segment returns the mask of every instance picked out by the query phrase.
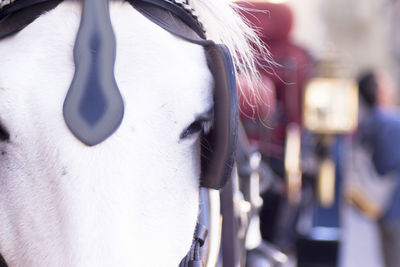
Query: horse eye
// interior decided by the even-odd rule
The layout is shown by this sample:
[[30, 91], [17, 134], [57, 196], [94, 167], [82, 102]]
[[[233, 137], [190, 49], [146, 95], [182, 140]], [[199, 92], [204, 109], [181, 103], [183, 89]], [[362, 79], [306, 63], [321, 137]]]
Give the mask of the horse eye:
[[8, 141], [10, 137], [10, 136], [9, 132], [5, 129], [5, 127], [0, 124], [0, 141]]
[[197, 133], [198, 133], [203, 130], [204, 126], [204, 124], [207, 122], [203, 119], [200, 119], [195, 121], [191, 124], [181, 133], [180, 138], [180, 139], [184, 139], [192, 136]]

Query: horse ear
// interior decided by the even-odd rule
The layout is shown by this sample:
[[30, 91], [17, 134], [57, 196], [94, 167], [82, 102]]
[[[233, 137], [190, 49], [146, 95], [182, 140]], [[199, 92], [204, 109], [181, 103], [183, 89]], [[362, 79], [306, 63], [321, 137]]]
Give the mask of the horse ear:
[[201, 142], [201, 168], [202, 173], [200, 182], [201, 186], [216, 189], [222, 188], [230, 177], [235, 159], [235, 154], [237, 142], [238, 128], [238, 99], [236, 86], [235, 71], [231, 55], [228, 48], [224, 45], [218, 45], [214, 44], [206, 47], [206, 53], [209, 67], [213, 76], [215, 85], [214, 90], [214, 122], [210, 132], [203, 136]]

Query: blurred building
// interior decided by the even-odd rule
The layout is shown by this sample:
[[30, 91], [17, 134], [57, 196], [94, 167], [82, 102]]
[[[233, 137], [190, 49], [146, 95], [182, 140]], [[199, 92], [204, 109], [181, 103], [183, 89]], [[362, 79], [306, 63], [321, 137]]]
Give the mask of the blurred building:
[[356, 75], [363, 69], [371, 67], [388, 71], [400, 84], [400, 30], [398, 26], [400, 22], [400, 0], [337, 0], [333, 1], [315, 0], [288, 0], [287, 3], [295, 10], [296, 18], [295, 29], [292, 37], [299, 43], [310, 49], [316, 58], [323, 59], [333, 58], [346, 66], [351, 75]]

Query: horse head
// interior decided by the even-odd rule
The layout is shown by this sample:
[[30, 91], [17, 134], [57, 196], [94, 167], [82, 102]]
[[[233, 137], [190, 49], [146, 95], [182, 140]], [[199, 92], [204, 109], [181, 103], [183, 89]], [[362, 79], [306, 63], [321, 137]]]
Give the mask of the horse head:
[[[211, 130], [214, 122], [214, 77], [203, 46], [186, 40], [163, 29], [144, 16], [125, 1], [109, 1], [109, 11], [116, 42], [114, 76], [123, 104], [123, 117], [109, 136], [94, 146], [88, 146], [73, 134], [63, 112], [63, 107], [74, 76], [75, 65], [73, 52], [80, 23], [82, 10], [80, 1], [62, 1], [49, 11], [42, 14], [19, 32], [0, 41], [0, 252], [10, 266], [176, 266], [186, 254], [191, 245], [198, 214], [201, 167], [202, 136]], [[210, 35], [237, 51], [235, 62], [240, 61], [247, 71], [254, 71], [248, 50], [248, 38], [255, 37], [225, 2], [192, 1], [204, 23], [210, 25]]]

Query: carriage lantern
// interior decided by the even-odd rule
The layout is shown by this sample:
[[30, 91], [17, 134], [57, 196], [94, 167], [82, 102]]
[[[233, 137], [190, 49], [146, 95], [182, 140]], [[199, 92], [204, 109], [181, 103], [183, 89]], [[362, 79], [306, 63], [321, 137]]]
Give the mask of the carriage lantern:
[[[333, 136], [337, 134], [344, 134], [353, 132], [356, 129], [358, 121], [358, 89], [355, 81], [351, 79], [336, 77], [318, 77], [310, 80], [305, 89], [303, 101], [303, 120], [305, 128], [321, 137], [321, 144], [328, 152], [334, 140]], [[321, 206], [328, 207], [334, 203], [335, 183], [335, 170], [333, 162], [328, 153], [321, 158], [318, 173], [318, 186], [317, 190]]]

